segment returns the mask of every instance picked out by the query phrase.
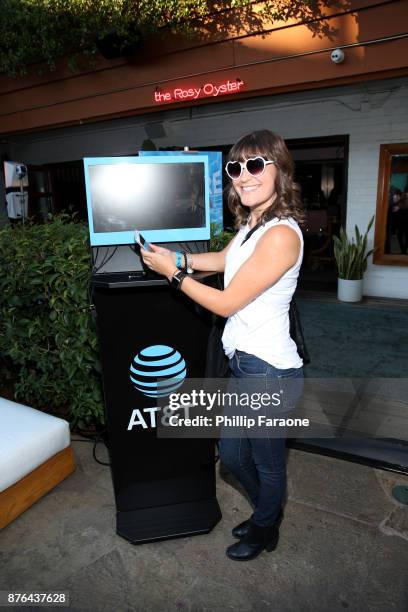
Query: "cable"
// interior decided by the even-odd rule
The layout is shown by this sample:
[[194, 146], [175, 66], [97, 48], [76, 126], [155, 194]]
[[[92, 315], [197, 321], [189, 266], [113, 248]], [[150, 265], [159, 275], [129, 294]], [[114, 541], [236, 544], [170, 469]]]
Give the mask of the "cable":
[[194, 252], [191, 250], [191, 246], [189, 242], [183, 242], [185, 243], [181, 243], [182, 249], [186, 251], [187, 253], [191, 254]]
[[[99, 442], [101, 437], [105, 430], [99, 434], [94, 443], [93, 450], [93, 457], [96, 462], [104, 466], [112, 467], [110, 461], [109, 463], [103, 462], [97, 459], [96, 454], [96, 449], [97, 445]], [[104, 440], [102, 440], [105, 445], [105, 446], [109, 452], [109, 449]]]
[[141, 254], [140, 253], [140, 250], [136, 250], [136, 246], [131, 244], [128, 245], [128, 246], [132, 252], [133, 252], [137, 255]]
[[102, 261], [98, 267], [95, 263], [94, 272], [98, 272], [104, 265], [109, 254], [109, 249], [108, 247], [102, 257]]
[[111, 466], [111, 463], [101, 462], [96, 456], [96, 447], [101, 440], [105, 445], [105, 446], [109, 453], [109, 448], [105, 441], [102, 437], [107, 430], [105, 428], [95, 436], [88, 436], [81, 434], [85, 439], [71, 438], [71, 441], [78, 442], [84, 442], [93, 443], [93, 457], [95, 461], [99, 464], [109, 467]]
[[111, 252], [108, 256], [109, 250], [109, 248], [108, 248], [100, 265], [92, 270], [92, 273], [96, 273], [104, 266], [109, 262], [116, 253], [119, 245], [115, 245], [114, 248], [113, 252]]
[[[71, 441], [78, 442], [89, 442], [87, 443], [94, 442], [93, 451], [93, 457], [95, 461], [99, 464], [104, 466], [111, 467], [113, 464], [100, 461], [96, 456], [96, 450], [97, 444], [101, 441], [101, 437], [101, 436], [108, 430], [104, 429], [95, 437], [88, 438], [85, 436], [83, 437], [87, 439], [79, 439], [71, 438]], [[217, 449], [217, 455], [215, 456], [214, 465], [218, 462], [220, 458], [219, 449], [219, 440], [215, 440], [215, 444]], [[102, 441], [109, 452], [109, 449], [104, 439]]]
[[99, 251], [99, 247], [96, 247], [96, 255], [94, 258], [94, 250], [92, 246], [91, 249], [91, 265], [92, 263], [91, 269], [93, 269], [95, 267], [97, 259], [98, 259]]
[[101, 264], [98, 269], [99, 270], [109, 262], [115, 254], [118, 249], [118, 246], [116, 245], [111, 253], [108, 256], [109, 250], [108, 248], [106, 251], [105, 256]]
[[97, 248], [95, 259], [92, 254], [92, 263], [91, 274], [93, 274], [97, 269], [97, 263], [99, 255], [99, 248]]
[[[99, 255], [99, 247], [96, 247], [96, 252], [95, 261], [93, 263], [93, 267], [96, 266], [96, 263], [98, 259]], [[92, 252], [93, 254], [93, 249]]]

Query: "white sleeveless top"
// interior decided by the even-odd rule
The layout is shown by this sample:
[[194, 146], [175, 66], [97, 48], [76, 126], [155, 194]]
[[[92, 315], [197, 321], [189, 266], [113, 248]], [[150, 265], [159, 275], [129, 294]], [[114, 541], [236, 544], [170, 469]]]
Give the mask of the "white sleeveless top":
[[259, 227], [245, 243], [241, 246], [242, 241], [249, 230], [248, 225], [240, 229], [235, 237], [226, 255], [224, 279], [224, 286], [227, 287], [234, 275], [253, 252], [257, 242], [268, 229], [276, 225], [288, 225], [298, 234], [301, 244], [299, 256], [295, 264], [274, 284], [240, 310], [228, 318], [222, 338], [224, 350], [228, 358], [232, 358], [236, 350], [240, 350], [258, 357], [279, 369], [298, 368], [304, 364], [297, 352], [297, 348], [289, 333], [289, 305], [296, 287], [300, 268], [303, 257], [303, 235], [297, 223], [293, 218], [279, 219], [275, 217], [263, 226]]

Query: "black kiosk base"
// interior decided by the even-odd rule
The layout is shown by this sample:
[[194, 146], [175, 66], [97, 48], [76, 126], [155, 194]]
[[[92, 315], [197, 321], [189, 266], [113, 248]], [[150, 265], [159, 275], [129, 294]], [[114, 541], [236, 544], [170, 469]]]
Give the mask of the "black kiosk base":
[[[200, 378], [204, 376], [208, 336], [211, 326], [211, 314], [197, 305], [180, 292], [171, 289], [166, 281], [160, 278], [121, 278], [116, 275], [97, 274], [92, 277], [94, 303], [96, 311], [101, 353], [108, 443], [117, 512], [117, 533], [134, 544], [209, 532], [222, 517], [215, 492], [215, 442], [210, 439], [193, 439], [161, 438], [157, 436], [156, 419], [162, 416], [157, 407], [154, 372], [161, 375], [180, 370], [185, 361], [187, 378]], [[212, 283], [215, 275], [201, 273], [194, 277], [206, 283]]]

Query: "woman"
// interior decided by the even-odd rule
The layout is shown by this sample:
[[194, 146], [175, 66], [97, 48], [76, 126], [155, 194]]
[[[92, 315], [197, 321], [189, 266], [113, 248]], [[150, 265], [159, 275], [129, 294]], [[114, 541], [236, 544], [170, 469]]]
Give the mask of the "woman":
[[[281, 388], [288, 379], [303, 380], [303, 363], [289, 334], [289, 307], [296, 285], [303, 254], [303, 238], [298, 223], [302, 218], [298, 190], [293, 181], [293, 161], [282, 138], [266, 129], [242, 137], [230, 150], [226, 171], [231, 180], [228, 196], [229, 207], [236, 219], [237, 234], [222, 252], [189, 255], [187, 264], [195, 270], [224, 272], [224, 291], [209, 287], [182, 273], [177, 267], [184, 265], [180, 254], [152, 245], [153, 252], [142, 251], [143, 260], [150, 269], [164, 275], [192, 299], [205, 308], [227, 319], [223, 336], [224, 351], [228, 357], [232, 376], [236, 379], [258, 377], [268, 384], [268, 389]], [[250, 437], [244, 433], [240, 438], [230, 438], [222, 435], [220, 442], [220, 457], [245, 488], [255, 509], [251, 517], [232, 530], [233, 536], [241, 540], [227, 548], [227, 555], [234, 560], [250, 560], [265, 549], [269, 551], [276, 548], [286, 486], [286, 447], [284, 438]]]

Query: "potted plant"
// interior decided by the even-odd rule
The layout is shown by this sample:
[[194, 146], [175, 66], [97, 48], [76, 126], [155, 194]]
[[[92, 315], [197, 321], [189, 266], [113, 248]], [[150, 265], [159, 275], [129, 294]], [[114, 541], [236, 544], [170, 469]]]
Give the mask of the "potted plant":
[[367, 250], [367, 236], [372, 226], [374, 219], [374, 215], [368, 224], [367, 229], [364, 235], [361, 234], [357, 226], [355, 226], [355, 235], [350, 241], [346, 233], [342, 227], [340, 230], [340, 237], [333, 236], [334, 246], [334, 253], [338, 270], [338, 299], [347, 302], [357, 302], [362, 300], [363, 279], [364, 273], [367, 267], [367, 259], [372, 254], [375, 249]]

